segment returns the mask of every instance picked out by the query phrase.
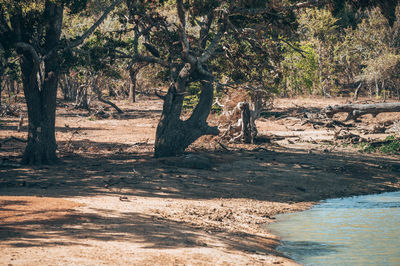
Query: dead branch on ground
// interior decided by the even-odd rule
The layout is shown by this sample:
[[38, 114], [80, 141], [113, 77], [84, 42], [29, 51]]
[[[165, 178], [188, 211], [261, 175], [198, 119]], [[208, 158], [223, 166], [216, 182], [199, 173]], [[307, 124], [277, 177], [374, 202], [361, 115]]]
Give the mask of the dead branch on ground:
[[387, 112], [400, 112], [400, 103], [380, 103], [376, 104], [349, 104], [329, 106], [322, 110], [327, 116], [328, 118], [332, 118], [334, 114], [344, 112], [349, 114], [345, 120], [346, 121], [353, 120], [357, 120], [361, 116], [365, 114], [372, 114], [374, 117], [380, 113]]

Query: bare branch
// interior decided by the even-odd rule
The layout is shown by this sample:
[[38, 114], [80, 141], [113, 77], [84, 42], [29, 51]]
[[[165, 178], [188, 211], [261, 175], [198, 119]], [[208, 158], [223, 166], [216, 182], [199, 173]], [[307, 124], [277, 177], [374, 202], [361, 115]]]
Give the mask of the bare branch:
[[206, 16], [204, 22], [198, 22], [201, 28], [200, 30], [199, 47], [204, 48], [206, 47], [206, 45], [209, 35], [208, 35], [213, 21], [214, 19], [214, 13], [212, 9]]
[[123, 0], [115, 0], [106, 10], [100, 18], [82, 35], [69, 43], [67, 46], [63, 47], [57, 46], [50, 50], [43, 58], [43, 60], [47, 59], [48, 57], [52, 56], [53, 53], [60, 49], [62, 50], [66, 50], [71, 49], [82, 44], [84, 40], [90, 36], [96, 29], [105, 19], [111, 11], [113, 11], [116, 6], [120, 4]]
[[130, 55], [122, 51], [118, 50], [114, 50], [115, 52], [119, 54], [118, 58], [132, 59], [131, 63], [130, 64], [132, 65], [137, 62], [150, 63], [158, 64], [162, 66], [168, 66], [168, 63], [160, 59], [152, 56], [146, 56], [138, 54], [134, 55]]
[[222, 107], [226, 106], [221, 103], [220, 102], [218, 97], [216, 97], [214, 104], [219, 105], [217, 106], [224, 108]]
[[190, 49], [189, 42], [187, 37], [186, 28], [186, 22], [185, 13], [182, 0], [177, 0], [177, 11], [181, 26], [182, 41], [183, 49], [184, 53], [188, 53]]
[[[28, 53], [31, 54], [33, 62], [32, 73], [31, 71], [30, 79], [30, 83], [33, 82], [36, 77], [36, 76], [39, 72], [40, 78], [41, 81], [40, 69], [40, 65], [41, 61], [37, 52], [34, 47], [27, 43], [22, 42], [18, 42], [17, 44], [16, 42], [16, 48]], [[39, 86], [41, 85], [39, 84], [38, 84]]]
[[215, 52], [218, 46], [218, 44], [222, 38], [227, 28], [229, 14], [233, 8], [233, 7], [232, 3], [228, 10], [223, 10], [222, 13], [222, 23], [215, 37], [209, 46], [199, 59], [199, 63], [204, 63], [209, 60], [209, 59]]
[[97, 85], [97, 79], [93, 79], [91, 83], [92, 83], [92, 87], [94, 91], [97, 95], [98, 100], [113, 107], [116, 111], [120, 114], [124, 113], [117, 105], [112, 102], [107, 100], [102, 97], [102, 93], [98, 86]]
[[73, 48], [82, 44], [84, 40], [92, 34], [101, 23], [105, 20], [109, 13], [113, 11], [116, 6], [120, 4], [123, 0], [115, 0], [104, 12], [102, 16], [82, 35], [73, 41], [69, 43], [68, 48]]
[[303, 50], [297, 47], [296, 47], [288, 41], [284, 40], [286, 39], [280, 38], [279, 37], [279, 41], [281, 41], [285, 43], [289, 46], [295, 51], [298, 52], [303, 58], [307, 57], [303, 54], [310, 54], [310, 53]]
[[274, 7], [270, 6], [267, 8], [235, 8], [232, 13], [233, 14], [239, 14], [252, 16], [264, 14], [276, 15], [276, 12], [285, 12], [292, 11], [298, 9], [314, 7], [321, 6], [325, 4], [327, 0], [309, 0], [309, 1], [297, 3], [293, 5], [288, 6]]
[[156, 96], [163, 100], [167, 99], [166, 98], [166, 96], [164, 95], [159, 94], [158, 90], [156, 89], [154, 92]]

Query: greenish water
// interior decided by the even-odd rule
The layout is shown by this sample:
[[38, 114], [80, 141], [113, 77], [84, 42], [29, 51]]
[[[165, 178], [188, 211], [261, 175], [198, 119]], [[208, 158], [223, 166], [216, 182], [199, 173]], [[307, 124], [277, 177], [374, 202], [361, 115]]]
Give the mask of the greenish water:
[[298, 262], [305, 265], [400, 265], [400, 191], [380, 194], [339, 199], [327, 200], [309, 210], [297, 213], [278, 215], [276, 223], [268, 225], [269, 230], [283, 238], [278, 250]]

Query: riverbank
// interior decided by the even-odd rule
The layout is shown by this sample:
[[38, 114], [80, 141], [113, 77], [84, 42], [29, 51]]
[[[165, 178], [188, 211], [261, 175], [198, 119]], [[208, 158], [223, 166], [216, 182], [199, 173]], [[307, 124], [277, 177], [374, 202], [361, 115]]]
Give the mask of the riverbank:
[[[178, 158], [154, 159], [152, 155], [155, 129], [162, 105], [158, 99], [148, 99], [132, 105], [120, 104], [126, 114], [100, 119], [89, 116], [80, 110], [58, 109], [57, 134], [62, 165], [41, 167], [21, 167], [16, 163], [24, 143], [9, 141], [1, 146], [0, 187], [0, 246], [1, 264], [25, 265], [38, 263], [42, 265], [59, 264], [93, 265], [97, 264], [142, 265], [296, 265], [274, 249], [279, 243], [279, 238], [264, 230], [263, 225], [274, 221], [275, 214], [304, 210], [323, 199], [398, 190], [400, 186], [400, 164], [396, 156], [359, 153], [356, 147], [331, 144], [323, 141], [332, 137], [335, 133], [324, 128], [314, 128], [290, 118], [267, 117], [258, 122], [259, 133], [265, 136], [292, 135], [293, 139], [270, 137], [266, 141], [254, 145], [226, 144], [224, 149], [210, 138], [201, 139], [190, 148], [191, 155]], [[303, 108], [319, 108], [334, 103], [339, 103], [342, 99], [320, 100], [297, 99], [277, 101], [275, 113], [290, 114]], [[11, 135], [21, 138], [26, 137], [26, 132], [16, 132], [18, 120], [6, 117], [1, 123], [0, 138], [5, 139]], [[377, 122], [398, 117], [392, 113], [376, 118]], [[373, 118], [366, 118], [372, 127]]]

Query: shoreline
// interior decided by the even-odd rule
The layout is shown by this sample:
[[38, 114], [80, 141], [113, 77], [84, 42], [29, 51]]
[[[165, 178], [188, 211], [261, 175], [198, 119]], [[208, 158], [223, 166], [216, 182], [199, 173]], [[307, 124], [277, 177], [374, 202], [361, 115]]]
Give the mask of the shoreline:
[[[326, 201], [337, 200], [349, 199], [366, 196], [379, 196], [383, 194], [398, 193], [400, 192], [399, 188], [396, 190], [382, 191], [382, 192], [370, 194], [355, 195], [346, 197], [342, 197], [338, 198], [336, 197], [332, 198], [324, 199], [314, 204], [309, 208], [298, 212], [294, 212], [293, 214], [296, 214], [301, 215], [301, 212], [306, 211], [318, 205], [326, 203]], [[282, 237], [277, 232], [271, 231], [270, 231], [268, 227], [271, 223], [267, 224], [266, 225], [266, 230], [272, 233], [272, 232], [276, 234], [281, 242], [282, 241]], [[295, 260], [295, 258], [286, 257], [297, 262], [295, 263], [300, 263]], [[282, 253], [277, 250], [277, 252], [280, 252], [285, 258], [286, 256]], [[284, 215], [289, 213], [281, 213], [283, 214], [278, 214], [280, 215]], [[284, 230], [283, 226], [280, 227], [282, 228], [278, 230]], [[289, 218], [285, 218], [287, 222], [288, 219], [290, 220], [290, 218]], [[304, 241], [302, 240], [295, 240], [298, 241]], [[278, 248], [278, 247], [279, 246], [275, 247]]]
[[[232, 208], [236, 205], [236, 213], [240, 209], [246, 208], [252, 212], [256, 212], [263, 208], [275, 209], [277, 214], [262, 218], [274, 223], [275, 215], [280, 214], [304, 211], [311, 208], [321, 202], [311, 202], [285, 203], [250, 201], [246, 199], [226, 199], [190, 200], [166, 198], [163, 203], [156, 199], [147, 197], [127, 196], [127, 201], [120, 201], [120, 193], [106, 196], [83, 197], [77, 196], [61, 199], [53, 197], [30, 197], [39, 199], [42, 204], [44, 198], [50, 202], [57, 200], [57, 205], [73, 204], [74, 216], [79, 218], [77, 222], [70, 221], [70, 218], [61, 218], [60, 222], [78, 226], [83, 222], [88, 225], [94, 222], [110, 226], [117, 222], [123, 226], [119, 230], [129, 235], [132, 221], [123, 219], [122, 213], [137, 213], [150, 218], [137, 223], [146, 233], [148, 229], [163, 225], [165, 230], [174, 230], [179, 228], [179, 232], [187, 230], [198, 236], [193, 240], [184, 233], [179, 240], [163, 239], [169, 245], [176, 245], [183, 242], [185, 247], [175, 248], [172, 254], [161, 248], [154, 249], [149, 253], [148, 248], [132, 244], [141, 234], [139, 229], [128, 242], [110, 245], [110, 243], [94, 239], [88, 243], [81, 240], [76, 244], [81, 246], [89, 244], [94, 247], [92, 254], [98, 256], [107, 246], [108, 254], [121, 252], [128, 246], [132, 246], [135, 256], [125, 255], [122, 265], [139, 265], [164, 261], [168, 265], [175, 265], [175, 261], [185, 264], [191, 261], [198, 261], [199, 265], [224, 264], [230, 265], [252, 263], [256, 265], [301, 265], [292, 259], [287, 257], [276, 249], [280, 241], [280, 237], [267, 230], [267, 224], [256, 223], [250, 225], [243, 220], [235, 225], [229, 224], [236, 217], [229, 217], [229, 212], [223, 212], [223, 207]], [[0, 245], [0, 254], [16, 254], [19, 258], [12, 261], [18, 265], [32, 256], [49, 256], [53, 261], [61, 259], [58, 253], [64, 254], [76, 251], [58, 247], [45, 250], [38, 248], [25, 248], [25, 255], [10, 247], [13, 241]], [[226, 238], [233, 242], [235, 249], [233, 253], [224, 247]], [[200, 213], [210, 209], [221, 216], [203, 218], [211, 213]], [[109, 215], [112, 211], [116, 221], [110, 222], [104, 221]], [[196, 221], [183, 214], [188, 211], [198, 218]], [[26, 191], [18, 191], [1, 194], [20, 194], [27, 195]], [[5, 197], [9, 197], [8, 200], [18, 200], [12, 196], [1, 196], [0, 201]], [[76, 232], [66, 231], [71, 237], [76, 237]], [[220, 222], [212, 223], [218, 220], [228, 213], [228, 219], [222, 218]], [[41, 206], [48, 209], [48, 213], [54, 213], [49, 206]], [[203, 264], [199, 263], [207, 256], [208, 262]], [[146, 229], [149, 220], [158, 226], [151, 225]], [[41, 260], [45, 264], [50, 265], [52, 261]], [[111, 227], [106, 234], [115, 232]], [[79, 259], [80, 255], [76, 254], [74, 259]], [[19, 196], [26, 200], [29, 196]], [[382, 191], [380, 194], [394, 191]], [[31, 211], [34, 206], [28, 206]], [[361, 196], [356, 194], [349, 197]], [[56, 214], [65, 215], [56, 211]], [[64, 262], [71, 263], [70, 259]], [[153, 253], [160, 254], [155, 257]], [[175, 236], [174, 232], [169, 237]], [[172, 209], [170, 205], [176, 205]], [[87, 226], [85, 230], [91, 230]], [[88, 254], [84, 256], [94, 257]], [[107, 263], [113, 262], [107, 259]], [[256, 216], [260, 218], [260, 213]], [[165, 226], [165, 221], [169, 222]], [[178, 213], [179, 208], [182, 212]]]

